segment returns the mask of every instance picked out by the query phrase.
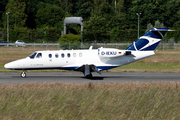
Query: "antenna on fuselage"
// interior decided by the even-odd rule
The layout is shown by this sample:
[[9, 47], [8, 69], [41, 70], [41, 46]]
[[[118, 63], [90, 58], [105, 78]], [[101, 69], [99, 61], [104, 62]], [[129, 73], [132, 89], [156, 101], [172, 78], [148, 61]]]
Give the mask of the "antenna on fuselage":
[[89, 50], [92, 50], [93, 46], [90, 46]]

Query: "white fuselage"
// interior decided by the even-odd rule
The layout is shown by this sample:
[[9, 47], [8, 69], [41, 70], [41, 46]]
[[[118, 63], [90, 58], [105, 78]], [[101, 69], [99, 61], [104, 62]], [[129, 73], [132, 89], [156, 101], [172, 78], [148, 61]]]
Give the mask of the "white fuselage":
[[[37, 53], [31, 58], [29, 57], [11, 62], [6, 64], [5, 65], [4, 67], [8, 69], [19, 70], [27, 70], [46, 69], [60, 69], [71, 70], [75, 70], [81, 66], [84, 65], [94, 65], [96, 66], [98, 70], [107, 70], [116, 67], [131, 63], [144, 58], [154, 55], [154, 51], [131, 51], [131, 55], [126, 55], [126, 50], [122, 50], [110, 48], [98, 48], [100, 49], [80, 50], [66, 50], [46, 51], [38, 51], [34, 52]], [[38, 56], [40, 52], [41, 56], [39, 58]]]

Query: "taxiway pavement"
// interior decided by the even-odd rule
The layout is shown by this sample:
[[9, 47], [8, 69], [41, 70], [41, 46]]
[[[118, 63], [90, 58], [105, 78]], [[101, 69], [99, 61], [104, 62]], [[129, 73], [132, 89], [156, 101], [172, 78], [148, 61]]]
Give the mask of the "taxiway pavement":
[[16, 84], [35, 83], [50, 83], [54, 82], [73, 83], [114, 83], [141, 82], [149, 83], [156, 82], [180, 82], [180, 73], [128, 73], [130, 72], [124, 73], [106, 72], [102, 72], [102, 75], [96, 74], [98, 73], [93, 73], [93, 78], [89, 79], [84, 77], [84, 76], [82, 73], [78, 72], [40, 72], [36, 73], [32, 72], [27, 72], [27, 76], [26, 78], [22, 78], [20, 77], [20, 73], [11, 73], [13, 72], [3, 73], [4, 72], [0, 73], [0, 84], [6, 85], [9, 84]]

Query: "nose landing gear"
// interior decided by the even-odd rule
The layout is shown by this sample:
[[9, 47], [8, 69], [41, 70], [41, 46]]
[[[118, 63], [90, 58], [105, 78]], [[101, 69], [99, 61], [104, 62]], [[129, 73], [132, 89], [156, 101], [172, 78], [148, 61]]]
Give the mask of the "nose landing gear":
[[26, 73], [24, 71], [19, 75], [23, 78], [27, 77], [26, 76]]

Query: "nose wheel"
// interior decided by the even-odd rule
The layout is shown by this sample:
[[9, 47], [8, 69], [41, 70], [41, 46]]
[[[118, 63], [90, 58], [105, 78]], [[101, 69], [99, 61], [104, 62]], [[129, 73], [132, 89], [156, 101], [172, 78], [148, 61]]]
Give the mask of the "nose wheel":
[[19, 75], [23, 78], [27, 77], [26, 76], [26, 73], [24, 71]]

